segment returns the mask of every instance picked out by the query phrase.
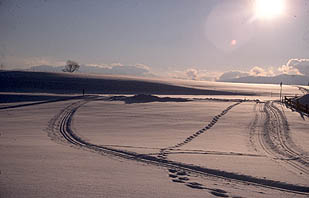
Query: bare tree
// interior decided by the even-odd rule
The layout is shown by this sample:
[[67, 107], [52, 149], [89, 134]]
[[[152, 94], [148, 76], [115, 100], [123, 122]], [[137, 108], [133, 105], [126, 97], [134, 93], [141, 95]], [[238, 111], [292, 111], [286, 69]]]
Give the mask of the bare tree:
[[66, 62], [65, 69], [64, 67], [63, 72], [68, 72], [72, 73], [76, 71], [80, 68], [80, 66], [77, 62], [69, 60]]

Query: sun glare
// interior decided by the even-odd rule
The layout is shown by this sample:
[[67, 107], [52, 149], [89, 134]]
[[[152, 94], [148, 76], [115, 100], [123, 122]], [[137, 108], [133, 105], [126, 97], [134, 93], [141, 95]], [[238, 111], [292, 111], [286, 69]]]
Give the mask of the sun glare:
[[279, 16], [283, 14], [285, 9], [285, 1], [283, 0], [256, 0], [255, 3], [255, 10], [256, 18], [261, 19], [271, 19]]

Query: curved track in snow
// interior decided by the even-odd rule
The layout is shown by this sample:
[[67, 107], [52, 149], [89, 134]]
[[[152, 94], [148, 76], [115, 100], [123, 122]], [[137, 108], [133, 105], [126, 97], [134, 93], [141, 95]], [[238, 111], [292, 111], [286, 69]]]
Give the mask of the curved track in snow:
[[[253, 143], [252, 137], [256, 132], [257, 136], [257, 140], [259, 145], [265, 152], [270, 158], [283, 162], [288, 165], [288, 168], [299, 174], [309, 175], [309, 156], [296, 145], [294, 143], [290, 136], [290, 131], [289, 127], [288, 122], [284, 114], [280, 109], [275, 106], [273, 101], [269, 101], [265, 103], [261, 103], [257, 104], [255, 111], [256, 111], [256, 115], [251, 128], [251, 142]], [[257, 131], [256, 128], [258, 124], [262, 125], [260, 131]]]
[[266, 121], [265, 125], [264, 132], [265, 137], [267, 137], [268, 145], [270, 145], [270, 149], [283, 158], [286, 158], [286, 162], [295, 168], [304, 173], [309, 174], [309, 156], [305, 156], [303, 152], [295, 145], [289, 135], [289, 128], [287, 120], [282, 111], [275, 106], [273, 102], [266, 102], [264, 108], [265, 113], [266, 111]]
[[206, 176], [211, 176], [226, 179], [232, 180], [238, 182], [260, 186], [267, 188], [278, 189], [276, 190], [284, 191], [301, 194], [309, 195], [309, 187], [286, 183], [267, 179], [257, 178], [252, 176], [239, 174], [220, 170], [207, 168], [198, 166], [197, 165], [187, 164], [148, 155], [144, 154], [141, 154], [125, 150], [117, 149], [111, 147], [105, 146], [96, 145], [84, 140], [74, 133], [72, 126], [72, 120], [74, 115], [78, 109], [83, 105], [95, 99], [95, 97], [85, 97], [85, 99], [80, 100], [71, 104], [58, 113], [55, 117], [50, 120], [49, 127], [49, 136], [53, 139], [59, 140], [76, 146], [82, 148], [96, 152], [101, 153], [107, 154], [141, 162], [155, 165], [172, 169], [182, 170], [196, 174]]

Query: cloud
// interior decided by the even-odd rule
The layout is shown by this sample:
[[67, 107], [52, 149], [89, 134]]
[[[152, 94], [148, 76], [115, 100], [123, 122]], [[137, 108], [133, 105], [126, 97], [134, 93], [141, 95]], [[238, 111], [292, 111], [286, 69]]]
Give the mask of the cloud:
[[248, 72], [234, 71], [229, 71], [224, 73], [216, 80], [221, 81], [223, 81], [230, 80], [235, 78], [246, 77], [250, 75]]
[[301, 74], [297, 68], [293, 68], [292, 66], [286, 65], [282, 65], [282, 66], [278, 68], [278, 71], [283, 74], [295, 75], [299, 75]]
[[201, 80], [212, 81], [216, 80], [217, 76], [221, 73], [217, 72], [215, 72], [204, 70], [200, 70], [193, 68], [189, 68], [181, 71], [172, 71], [168, 73], [168, 77], [179, 79], [190, 80]]
[[137, 63], [139, 64], [132, 65], [138, 68], [147, 69], [145, 70], [150, 70], [150, 67], [148, 65]]
[[212, 72], [205, 70], [199, 70], [194, 68], [190, 68], [183, 71], [174, 71], [170, 73], [169, 74], [170, 77], [180, 79], [198, 80], [217, 81], [224, 81], [233, 79], [238, 78], [250, 76], [273, 76], [274, 74], [273, 69], [272, 67], [266, 70], [260, 67], [256, 66], [248, 71], [228, 71], [223, 73], [221, 72]]
[[266, 74], [265, 70], [263, 68], [256, 66], [252, 68], [249, 72], [250, 76], [265, 76]]
[[266, 70], [260, 67], [256, 66], [255, 66], [248, 71], [250, 72], [242, 71], [229, 71], [222, 74], [218, 79], [218, 81], [223, 81], [240, 78], [242, 77], [255, 76], [274, 76], [273, 67], [271, 67]]
[[[26, 57], [10, 56], [6, 56], [0, 60], [0, 64], [2, 64], [4, 69], [26, 69], [30, 68], [29, 70], [33, 71], [54, 72], [62, 72], [67, 60], [58, 60], [54, 58], [50, 57]], [[85, 73], [103, 74], [126, 75], [135, 76], [154, 77], [155, 75], [151, 73], [151, 70], [149, 66], [144, 64], [139, 63], [135, 64], [125, 65], [121, 63], [114, 63], [108, 64], [96, 63], [82, 64], [77, 59], [77, 63], [81, 65], [78, 72]]]
[[117, 66], [125, 66], [123, 64], [119, 63], [113, 63], [109, 65], [112, 67]]
[[196, 80], [198, 77], [198, 70], [194, 69], [187, 69], [185, 72], [186, 76], [190, 79], [192, 80]]
[[107, 64], [97, 64], [93, 63], [89, 63], [85, 65], [88, 65], [86, 66], [98, 67], [102, 68], [111, 67]]
[[174, 71], [169, 73], [169, 77], [180, 79], [200, 80], [219, 81], [226, 81], [239, 78], [246, 77], [273, 77], [277, 75], [283, 74], [296, 75], [302, 75], [309, 76], [309, 59], [290, 59], [286, 64], [279, 67], [272, 67], [264, 68], [257, 66], [253, 67], [247, 71], [227, 71], [223, 73], [217, 72], [212, 72], [205, 70], [199, 70], [194, 68], [190, 68], [182, 71]]
[[254, 67], [249, 71], [249, 75], [252, 76], [273, 76], [275, 75], [273, 69], [273, 67], [271, 67], [266, 70], [260, 67], [256, 66]]
[[290, 59], [287, 63], [287, 64], [279, 68], [282, 72], [289, 74], [300, 74], [304, 75], [309, 76], [309, 59]]
[[113, 66], [110, 68], [102, 68], [101, 73], [108, 74], [124, 75], [141, 76], [152, 76], [149, 69], [140, 67], [140, 66], [133, 65], [129, 65], [127, 66], [123, 65], [121, 66]]

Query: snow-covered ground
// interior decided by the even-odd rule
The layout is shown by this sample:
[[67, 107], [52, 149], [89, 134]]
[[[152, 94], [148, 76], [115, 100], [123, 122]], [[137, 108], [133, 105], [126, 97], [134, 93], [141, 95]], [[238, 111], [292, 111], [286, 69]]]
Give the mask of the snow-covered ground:
[[[0, 197], [235, 197], [309, 197], [309, 126], [308, 117], [292, 111], [274, 100], [278, 100], [278, 96], [279, 86], [271, 85], [260, 85], [256, 86], [241, 84], [226, 84], [218, 83], [216, 90], [234, 91], [241, 88], [259, 95], [251, 96], [187, 96], [190, 102], [157, 102], [125, 104], [121, 101], [109, 101], [107, 95], [96, 95], [83, 97], [46, 99], [11, 103], [2, 103], [0, 107], [0, 171]], [[283, 88], [286, 95], [302, 94], [298, 87], [288, 86]], [[206, 85], [190, 82], [193, 87], [206, 87]], [[216, 83], [208, 84], [215, 87]]]

